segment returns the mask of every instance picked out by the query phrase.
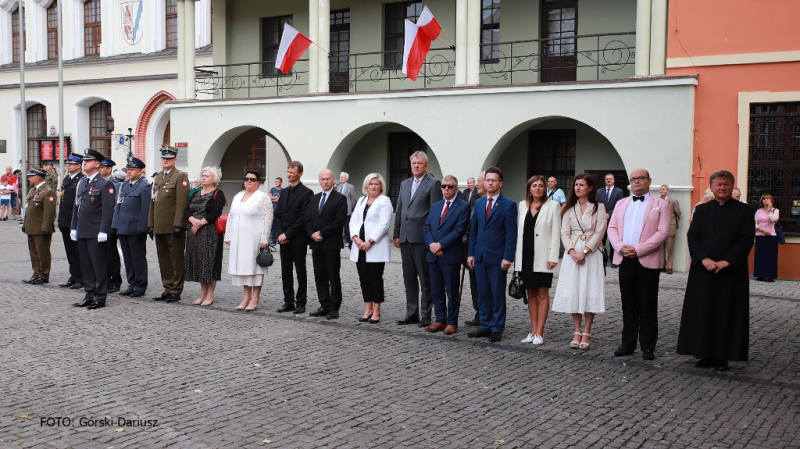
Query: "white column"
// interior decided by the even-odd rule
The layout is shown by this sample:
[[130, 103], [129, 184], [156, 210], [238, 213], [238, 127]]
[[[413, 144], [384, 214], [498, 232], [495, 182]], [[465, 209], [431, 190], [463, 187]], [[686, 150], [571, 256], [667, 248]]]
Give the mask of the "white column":
[[635, 76], [648, 76], [650, 73], [650, 45], [651, 23], [651, 0], [637, 0], [636, 44], [635, 55]]
[[178, 27], [177, 31], [178, 37], [177, 60], [178, 80], [178, 99], [186, 99], [185, 83], [186, 81], [186, 58], [184, 42], [185, 38], [185, 28], [187, 20], [184, 7], [185, 1], [183, 0], [177, 0]]
[[482, 13], [481, 0], [467, 0], [468, 11], [467, 16], [468, 21], [467, 30], [467, 58], [466, 83], [469, 85], [479, 85], [480, 53], [481, 31], [481, 17]]
[[465, 85], [467, 82], [467, 45], [468, 11], [468, 0], [456, 0], [456, 26], [455, 43], [456, 47], [455, 54], [455, 86]]
[[653, 0], [652, 5], [652, 9], [650, 52], [650, 75], [665, 75], [666, 53], [667, 15], [667, 0]]
[[184, 2], [184, 11], [187, 19], [185, 23], [183, 44], [185, 52], [185, 94], [187, 99], [196, 99], [195, 86], [195, 50], [196, 46], [195, 25], [195, 0], [188, 0]]
[[[317, 44], [323, 49], [330, 52], [330, 0], [318, 0], [318, 17], [319, 15], [318, 26], [319, 34]], [[330, 65], [329, 54], [324, 51], [318, 49], [318, 92], [329, 92], [330, 70]]]
[[[319, 92], [319, 48], [312, 44], [309, 49], [308, 53], [309, 57], [308, 68], [308, 93], [314, 93]], [[319, 22], [320, 18], [319, 9], [319, 0], [309, 0], [309, 39], [313, 42], [319, 42]]]

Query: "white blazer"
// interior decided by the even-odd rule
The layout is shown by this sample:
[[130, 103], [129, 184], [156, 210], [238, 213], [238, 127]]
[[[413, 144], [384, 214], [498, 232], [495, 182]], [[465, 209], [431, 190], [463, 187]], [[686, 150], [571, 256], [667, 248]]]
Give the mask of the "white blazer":
[[[365, 231], [365, 242], [371, 239], [376, 242], [366, 253], [366, 262], [386, 262], [390, 261], [391, 239], [388, 233], [392, 218], [393, 212], [391, 201], [386, 195], [379, 195], [367, 211], [366, 221], [363, 218], [367, 197], [363, 196], [358, 199], [353, 210], [349, 226], [351, 236], [358, 236], [363, 223]], [[358, 262], [359, 250], [354, 243], [351, 248], [350, 261]]]
[[[534, 243], [534, 272], [553, 273], [554, 269], [547, 269], [547, 262], [559, 263], [561, 224], [561, 218], [560, 214], [561, 206], [557, 201], [547, 200], [541, 207], [535, 224]], [[522, 253], [525, 216], [530, 213], [525, 201], [519, 202], [517, 234], [517, 240], [514, 271], [522, 271]]]

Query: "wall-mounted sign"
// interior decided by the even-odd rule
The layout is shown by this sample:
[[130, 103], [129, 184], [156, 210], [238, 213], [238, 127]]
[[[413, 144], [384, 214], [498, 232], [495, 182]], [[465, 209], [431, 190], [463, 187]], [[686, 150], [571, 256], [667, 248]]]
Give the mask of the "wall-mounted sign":
[[176, 148], [186, 148], [188, 147], [188, 143], [186, 142], [176, 142], [175, 145]]

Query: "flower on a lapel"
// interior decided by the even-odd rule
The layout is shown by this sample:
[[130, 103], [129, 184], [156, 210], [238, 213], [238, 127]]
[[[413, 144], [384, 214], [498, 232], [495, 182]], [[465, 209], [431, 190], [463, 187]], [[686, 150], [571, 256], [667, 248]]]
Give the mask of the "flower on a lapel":
[[660, 211], [660, 208], [659, 207], [655, 207], [651, 210], [654, 212], [656, 212]]

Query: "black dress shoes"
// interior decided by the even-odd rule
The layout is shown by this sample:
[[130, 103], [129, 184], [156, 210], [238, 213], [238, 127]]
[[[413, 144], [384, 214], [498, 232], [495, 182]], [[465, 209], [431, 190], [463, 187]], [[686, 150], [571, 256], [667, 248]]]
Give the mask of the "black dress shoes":
[[92, 310], [102, 308], [106, 307], [105, 306], [105, 300], [101, 300], [97, 301], [98, 300], [94, 301], [90, 304], [87, 307], [88, 310]]
[[179, 302], [181, 299], [180, 295], [169, 294], [165, 299], [165, 302], [171, 303], [174, 302]]
[[49, 282], [41, 278], [37, 278], [30, 281], [30, 284], [35, 285], [39, 285], [44, 284]]
[[498, 342], [502, 341], [502, 333], [500, 332], [492, 332], [490, 336], [490, 342], [495, 343], [493, 342]]
[[69, 288], [72, 289], [76, 289], [74, 290], [82, 289], [84, 288], [84, 284], [81, 282], [77, 282], [77, 281]]
[[73, 280], [68, 280], [66, 283], [62, 284], [59, 285], [60, 288], [68, 288], [73, 286], [76, 282]]
[[72, 305], [75, 307], [86, 307], [93, 303], [93, 301], [89, 298], [84, 298], [81, 302], [75, 303]]
[[[127, 290], [120, 292], [120, 295], [123, 296], [131, 296], [134, 292], [135, 291], [131, 289], [127, 289]], [[111, 292], [109, 289], [109, 293]]]
[[701, 360], [696, 361], [695, 366], [699, 368], [715, 368], [718, 366], [718, 362], [716, 360], [706, 359], [701, 359]]
[[31, 283], [38, 278], [36, 276], [32, 276], [31, 278], [26, 280], [22, 280], [23, 283]]
[[620, 346], [615, 350], [614, 355], [616, 357], [626, 356], [634, 354], [634, 350], [625, 349], [624, 347]]
[[293, 312], [296, 316], [298, 314], [302, 314], [306, 312], [305, 306], [296, 306]]
[[420, 319], [418, 326], [424, 328], [431, 326], [431, 320], [430, 318]]
[[152, 298], [155, 301], [165, 301], [169, 294], [165, 292], [160, 295]]
[[654, 352], [653, 350], [642, 350], [642, 358], [645, 360], [654, 360], [655, 357]]
[[410, 316], [412, 317], [406, 317], [405, 319], [397, 321], [397, 325], [405, 325], [416, 324], [420, 322], [419, 317], [415, 316]]
[[472, 327], [478, 326], [480, 325], [480, 321], [479, 318], [475, 318], [475, 319], [465, 321], [465, 325], [470, 326], [474, 326]]
[[315, 311], [310, 313], [309, 312], [309, 316], [316, 317], [323, 317], [328, 316], [328, 312], [325, 308], [320, 308]]
[[332, 310], [334, 311], [331, 311], [327, 314], [326, 319], [329, 320], [337, 319], [339, 318], [339, 314], [338, 311]]
[[481, 329], [468, 333], [468, 337], [471, 338], [484, 338], [491, 337], [492, 333], [488, 330], [479, 330]]
[[145, 293], [144, 291], [134, 291], [129, 295], [132, 297], [143, 297]]
[[280, 313], [291, 312], [295, 310], [295, 308], [293, 305], [285, 303], [281, 308], [277, 309], [277, 312]]
[[115, 293], [119, 291], [120, 289], [120, 287], [115, 285], [113, 286], [109, 286], [107, 290], [107, 293]]

